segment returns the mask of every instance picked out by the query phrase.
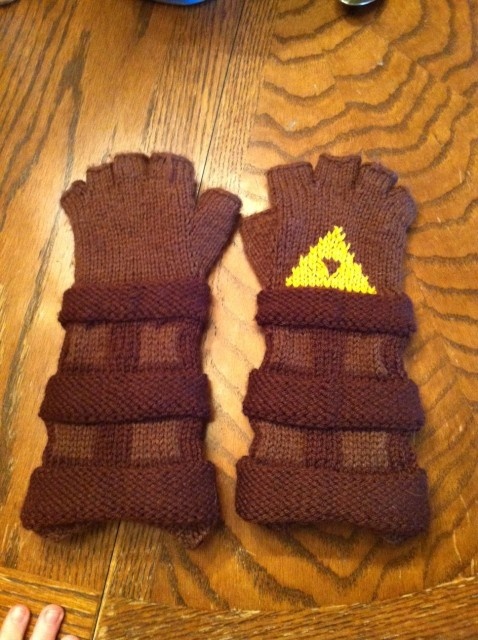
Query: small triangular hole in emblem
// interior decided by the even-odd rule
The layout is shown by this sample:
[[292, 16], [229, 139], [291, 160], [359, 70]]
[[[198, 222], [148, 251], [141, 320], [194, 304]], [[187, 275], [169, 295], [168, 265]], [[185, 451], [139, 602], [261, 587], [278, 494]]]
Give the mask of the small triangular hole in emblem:
[[322, 258], [322, 260], [326, 267], [330, 276], [332, 276], [337, 270], [340, 266], [340, 262], [331, 258]]

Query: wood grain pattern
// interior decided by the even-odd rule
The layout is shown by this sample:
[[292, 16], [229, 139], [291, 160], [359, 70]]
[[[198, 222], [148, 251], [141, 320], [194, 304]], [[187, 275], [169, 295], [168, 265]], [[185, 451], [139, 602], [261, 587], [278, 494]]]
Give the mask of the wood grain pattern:
[[[121, 638], [123, 624], [135, 638], [162, 631], [164, 637], [225, 637], [385, 637], [399, 623], [399, 637], [473, 638], [477, 591], [477, 571], [478, 325], [476, 232], [478, 225], [478, 4], [473, 0], [410, 0], [405, 4], [385, 0], [364, 11], [346, 11], [338, 2], [315, 0], [216, 0], [188, 10], [145, 2], [24, 0], [0, 10], [0, 348], [2, 409], [0, 435], [0, 564], [7, 569], [75, 586], [80, 594], [101, 594], [102, 605], [95, 637]], [[234, 511], [235, 462], [248, 451], [252, 434], [241, 408], [250, 369], [260, 364], [264, 351], [263, 338], [254, 323], [258, 286], [237, 235], [211, 277], [214, 300], [204, 351], [205, 368], [211, 380], [215, 416], [207, 431], [206, 454], [215, 463], [225, 524], [197, 551], [185, 551], [171, 536], [154, 528], [130, 523], [113, 524], [66, 543], [44, 542], [19, 527], [18, 514], [31, 470], [38, 464], [45, 441], [43, 425], [36, 416], [46, 380], [54, 372], [63, 334], [56, 320], [62, 292], [72, 281], [72, 236], [57, 201], [70, 180], [83, 177], [86, 168], [121, 150], [164, 150], [187, 154], [195, 163], [202, 187], [223, 186], [241, 195], [244, 215], [268, 207], [264, 171], [274, 164], [298, 160], [315, 162], [320, 152], [361, 153], [394, 169], [416, 197], [419, 210], [407, 247], [406, 288], [415, 305], [419, 329], [407, 352], [407, 368], [420, 388], [428, 423], [415, 442], [420, 464], [429, 472], [433, 519], [429, 534], [395, 547], [366, 532], [336, 524], [274, 532], [243, 522]], [[430, 607], [436, 612], [436, 627], [423, 615]], [[232, 609], [259, 610], [265, 613], [234, 613]], [[218, 612], [197, 613], [190, 607]]]
[[450, 640], [475, 639], [478, 634], [478, 602], [476, 596], [476, 577], [426, 591], [383, 602], [366, 605], [339, 606], [323, 610], [309, 610], [282, 612], [231, 611], [215, 613], [119, 599], [107, 599], [103, 617], [103, 625], [98, 635], [99, 639], [114, 640], [125, 637], [125, 629], [134, 637], [173, 637], [179, 639], [249, 639], [266, 637], [270, 640], [293, 637], [299, 639], [304, 638], [344, 640], [350, 638], [373, 640], [381, 638], [399, 638], [403, 640]]
[[86, 640], [92, 637], [95, 627], [97, 611], [101, 598], [101, 593], [84, 589], [80, 591], [74, 586], [33, 575], [9, 569], [3, 567], [0, 571], [0, 614], [3, 618], [9, 607], [21, 602], [27, 603], [32, 613], [28, 633], [30, 633], [42, 608], [51, 602], [60, 602], [65, 609], [66, 613], [61, 629], [61, 634], [74, 634], [82, 640]]

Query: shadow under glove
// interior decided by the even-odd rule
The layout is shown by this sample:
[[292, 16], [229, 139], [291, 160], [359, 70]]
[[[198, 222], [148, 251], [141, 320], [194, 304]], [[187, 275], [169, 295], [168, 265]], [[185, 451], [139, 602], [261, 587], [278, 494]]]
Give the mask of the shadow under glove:
[[426, 473], [418, 468], [408, 437], [422, 426], [424, 418], [416, 385], [408, 379], [403, 363], [403, 352], [414, 326], [412, 303], [402, 291], [402, 263], [408, 226], [415, 217], [415, 206], [407, 190], [394, 186], [397, 176], [377, 164], [361, 164], [360, 157], [321, 156], [315, 171], [308, 162], [273, 168], [268, 174], [271, 209], [243, 220], [242, 227], [245, 250], [263, 288], [258, 297], [257, 321], [266, 335], [266, 353], [260, 369], [251, 372], [244, 408], [255, 433], [249, 456], [239, 460], [236, 500], [237, 511], [244, 519], [261, 524], [314, 523], [326, 520], [347, 522], [371, 529], [392, 541], [416, 535], [427, 527], [429, 518]]
[[208, 190], [197, 200], [193, 165], [184, 158], [167, 154], [126, 154], [115, 157], [114, 162], [87, 170], [86, 182], [76, 181], [62, 197], [62, 204], [70, 220], [75, 238], [75, 285], [64, 294], [60, 320], [66, 331], [57, 373], [49, 380], [40, 413], [47, 426], [48, 438], [42, 465], [33, 472], [21, 516], [24, 526], [46, 536], [61, 538], [95, 523], [119, 519], [140, 521], [157, 525], [177, 534], [187, 546], [196, 546], [220, 518], [213, 465], [202, 458], [203, 431], [210, 415], [208, 382], [201, 364], [201, 339], [209, 308], [209, 288], [205, 279], [231, 235], [240, 207], [240, 199], [222, 190]]

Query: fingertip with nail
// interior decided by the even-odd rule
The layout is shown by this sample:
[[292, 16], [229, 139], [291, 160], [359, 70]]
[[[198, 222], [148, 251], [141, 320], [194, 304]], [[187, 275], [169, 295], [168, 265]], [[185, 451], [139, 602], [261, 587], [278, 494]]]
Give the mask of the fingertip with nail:
[[48, 625], [55, 625], [59, 623], [63, 619], [64, 615], [64, 610], [57, 605], [49, 605], [43, 609], [40, 615]]
[[19, 623], [24, 622], [29, 615], [29, 611], [27, 607], [23, 605], [16, 605], [10, 609], [9, 614], [10, 618], [15, 622]]

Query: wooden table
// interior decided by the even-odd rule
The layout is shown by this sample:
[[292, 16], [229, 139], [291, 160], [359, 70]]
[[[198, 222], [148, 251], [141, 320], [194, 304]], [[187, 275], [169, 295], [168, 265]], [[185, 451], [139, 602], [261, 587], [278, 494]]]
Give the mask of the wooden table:
[[[0, 435], [0, 611], [21, 600], [37, 614], [44, 604], [55, 601], [68, 609], [63, 631], [94, 639], [153, 638], [478, 638], [477, 515], [478, 306], [477, 302], [478, 158], [478, 6], [474, 0], [388, 0], [351, 13], [333, 0], [216, 0], [188, 9], [137, 0], [22, 0], [0, 9], [0, 49], [1, 391], [3, 398]], [[273, 164], [304, 159], [314, 162], [322, 151], [340, 154], [359, 152], [394, 169], [416, 197], [420, 213], [409, 235], [406, 264], [406, 290], [414, 301], [419, 328], [407, 352], [407, 368], [421, 391], [428, 421], [415, 442], [420, 464], [428, 470], [433, 518], [429, 534], [395, 547], [350, 526], [334, 525], [275, 533], [243, 522], [234, 511], [235, 462], [248, 451], [252, 432], [241, 410], [249, 371], [261, 362], [265, 344], [253, 321], [259, 285], [245, 259], [240, 238], [236, 237], [210, 278], [215, 301], [204, 348], [204, 365], [212, 384], [215, 418], [207, 431], [207, 454], [217, 467], [225, 525], [197, 550], [187, 551], [165, 532], [141, 524], [117, 523], [67, 542], [45, 541], [20, 527], [19, 512], [31, 471], [39, 464], [47, 435], [37, 414], [47, 379], [55, 370], [63, 334], [57, 319], [62, 293], [73, 281], [72, 233], [58, 202], [61, 193], [73, 179], [84, 178], [86, 167], [124, 151], [170, 150], [190, 157], [195, 163], [202, 187], [223, 186], [241, 195], [244, 215], [267, 207], [264, 171]]]

